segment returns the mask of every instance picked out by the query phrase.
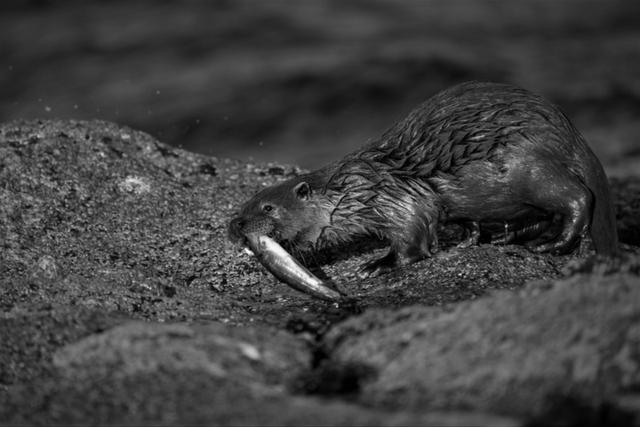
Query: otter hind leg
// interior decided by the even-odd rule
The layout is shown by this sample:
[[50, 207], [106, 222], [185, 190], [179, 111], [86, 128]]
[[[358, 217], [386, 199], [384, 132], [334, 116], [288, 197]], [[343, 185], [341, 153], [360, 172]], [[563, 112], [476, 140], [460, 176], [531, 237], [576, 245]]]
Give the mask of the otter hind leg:
[[533, 252], [549, 252], [561, 254], [571, 252], [587, 233], [590, 222], [590, 214], [591, 208], [590, 197], [579, 197], [570, 201], [568, 205], [562, 213], [562, 227], [561, 232], [554, 237], [543, 243], [540, 238], [531, 242], [527, 245]]
[[571, 252], [586, 234], [590, 225], [593, 206], [593, 196], [589, 189], [576, 177], [570, 173], [556, 178], [557, 181], [550, 180], [544, 185], [540, 186], [533, 202], [539, 207], [559, 216], [560, 231], [556, 233], [543, 233], [537, 238], [526, 244], [533, 252], [549, 252], [561, 254]]

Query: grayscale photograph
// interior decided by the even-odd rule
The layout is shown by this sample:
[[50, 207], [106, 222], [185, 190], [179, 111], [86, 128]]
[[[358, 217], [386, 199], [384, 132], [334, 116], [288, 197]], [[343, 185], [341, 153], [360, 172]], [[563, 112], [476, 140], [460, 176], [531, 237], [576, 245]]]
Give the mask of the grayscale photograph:
[[263, 426], [640, 426], [640, 2], [629, 0], [5, 0], [0, 3], [0, 426]]

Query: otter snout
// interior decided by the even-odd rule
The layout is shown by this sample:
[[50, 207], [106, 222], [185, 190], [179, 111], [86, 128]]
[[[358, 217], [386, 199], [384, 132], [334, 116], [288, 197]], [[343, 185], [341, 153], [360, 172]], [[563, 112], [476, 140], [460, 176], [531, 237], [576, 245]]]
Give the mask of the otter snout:
[[274, 234], [275, 223], [272, 218], [265, 216], [238, 216], [231, 220], [228, 227], [228, 236], [232, 242], [244, 244], [247, 236], [250, 234], [255, 234], [268, 236]]

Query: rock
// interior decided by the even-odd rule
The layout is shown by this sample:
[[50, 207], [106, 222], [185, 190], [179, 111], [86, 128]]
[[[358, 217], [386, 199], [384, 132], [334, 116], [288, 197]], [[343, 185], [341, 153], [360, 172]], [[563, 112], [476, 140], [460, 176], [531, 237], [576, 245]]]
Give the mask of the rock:
[[433, 425], [452, 426], [476, 424], [496, 426], [515, 426], [518, 422], [508, 418], [464, 411], [448, 413], [389, 412], [343, 402], [315, 398], [292, 396], [275, 389], [248, 386], [232, 378], [205, 374], [198, 370], [160, 370], [154, 373], [142, 372], [129, 376], [111, 376], [83, 381], [72, 381], [66, 378], [57, 378], [36, 384], [23, 386], [13, 393], [14, 401], [3, 402], [0, 412], [11, 415], [0, 420], [8, 425], [27, 424], [154, 425], [377, 425], [403, 426], [410, 425]]
[[47, 305], [33, 311], [14, 311], [10, 313], [4, 312], [0, 315], [0, 382], [0, 396], [13, 386], [34, 380], [47, 375], [56, 369], [51, 364], [53, 352], [67, 344], [118, 325], [128, 319], [115, 313], [107, 313], [82, 307], [58, 306]]
[[[284, 165], [253, 165], [194, 154], [162, 144], [143, 132], [100, 121], [25, 121], [0, 125], [0, 424], [364, 424], [513, 425], [524, 419], [541, 424], [568, 411], [596, 414], [637, 412], [633, 394], [618, 398], [623, 389], [637, 387], [637, 296], [638, 248], [633, 236], [637, 222], [638, 178], [612, 181], [619, 224], [628, 257], [616, 263], [593, 258], [533, 254], [518, 246], [482, 246], [459, 249], [450, 243], [438, 255], [385, 276], [361, 280], [353, 273], [372, 253], [327, 254], [322, 269], [353, 297], [353, 304], [328, 304], [286, 287], [227, 239], [226, 224], [238, 205], [259, 189], [301, 173], [300, 168]], [[611, 392], [616, 400], [609, 402], [602, 395]]]
[[477, 301], [465, 302], [443, 309], [417, 306], [396, 310], [372, 310], [335, 326], [325, 338], [329, 366], [368, 366], [368, 374], [362, 378], [360, 401], [365, 404], [391, 408], [434, 409], [466, 408], [525, 417], [542, 414], [553, 396], [569, 396], [589, 406], [614, 401], [617, 395], [636, 390], [640, 384], [640, 276], [628, 274], [614, 274], [602, 277], [579, 275], [560, 281], [542, 281], [531, 283], [519, 292], [501, 291]]
[[81, 381], [88, 377], [99, 378], [118, 376], [131, 376], [162, 371], [199, 371], [206, 376], [229, 378], [245, 385], [256, 384], [261, 385], [286, 384], [301, 372], [310, 368], [311, 356], [308, 344], [283, 331], [257, 325], [251, 328], [239, 328], [215, 323], [202, 325], [150, 323], [137, 321], [127, 323], [68, 345], [58, 350], [53, 357], [53, 365], [62, 371], [62, 375], [76, 378]]
[[513, 425], [512, 419], [479, 413], [434, 413], [428, 414], [378, 411], [340, 402], [326, 402], [316, 398], [290, 396], [284, 385], [302, 370], [309, 368], [311, 354], [302, 341], [284, 332], [266, 328], [238, 328], [217, 324], [199, 325], [129, 322], [63, 347], [54, 354], [53, 365], [59, 370], [51, 379], [18, 387], [13, 397], [2, 406], [13, 410], [6, 419], [9, 423], [104, 424], [235, 424], [305, 425], [330, 424], [370, 424], [380, 421], [390, 425], [434, 423], [441, 425], [454, 425], [471, 420], [482, 421], [495, 425]]
[[[206, 318], [235, 324], [250, 322], [261, 316], [270, 317], [270, 323], [285, 323], [292, 310], [280, 301], [282, 291], [298, 305], [325, 306], [279, 284], [226, 238], [226, 224], [232, 212], [248, 193], [278, 178], [248, 171], [245, 164], [202, 156], [166, 146], [143, 133], [104, 122], [32, 121], [13, 123], [0, 127], [0, 229], [2, 249], [0, 268], [0, 300], [4, 310], [18, 310], [38, 304], [76, 304], [91, 308], [125, 312], [132, 316], [158, 320]], [[212, 289], [222, 290], [214, 299]], [[231, 176], [243, 176], [232, 181]]]

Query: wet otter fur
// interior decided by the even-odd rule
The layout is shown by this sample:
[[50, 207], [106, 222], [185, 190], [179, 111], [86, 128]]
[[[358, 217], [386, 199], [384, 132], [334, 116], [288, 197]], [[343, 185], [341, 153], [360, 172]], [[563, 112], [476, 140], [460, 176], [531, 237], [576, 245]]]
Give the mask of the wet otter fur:
[[495, 243], [522, 243], [535, 252], [568, 253], [589, 233], [596, 253], [614, 256], [618, 251], [618, 240], [614, 214], [606, 176], [600, 163], [582, 136], [559, 109], [541, 97], [523, 89], [506, 84], [470, 82], [454, 86], [433, 96], [388, 130], [377, 140], [325, 167], [261, 191], [243, 206], [239, 215], [230, 222], [229, 233], [232, 240], [240, 241], [250, 232], [263, 233], [292, 248], [316, 251], [345, 244], [362, 237], [375, 237], [391, 244], [388, 254], [363, 266], [365, 273], [380, 272], [430, 256], [438, 249], [438, 225], [454, 223], [462, 225], [469, 236], [463, 244], [477, 243], [482, 236]]

